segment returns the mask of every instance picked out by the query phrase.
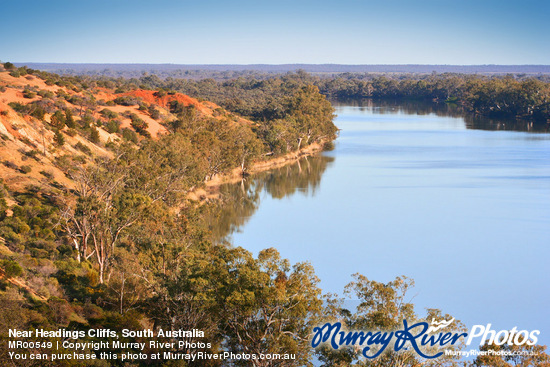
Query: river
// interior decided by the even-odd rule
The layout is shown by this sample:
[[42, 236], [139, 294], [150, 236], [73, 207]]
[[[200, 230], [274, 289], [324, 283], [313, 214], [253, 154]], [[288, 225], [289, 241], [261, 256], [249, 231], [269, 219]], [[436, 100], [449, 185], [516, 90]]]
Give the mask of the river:
[[374, 103], [369, 101], [362, 104], [336, 104], [336, 124], [341, 130], [333, 151], [305, 159], [296, 164], [259, 175], [239, 184], [226, 186], [223, 193], [235, 203], [224, 218], [221, 232], [231, 234], [233, 244], [257, 253], [267, 247], [274, 247], [293, 262], [309, 261], [313, 264], [324, 291], [341, 294], [353, 273], [362, 273], [372, 280], [387, 282], [402, 274], [414, 279], [415, 287], [409, 295], [420, 315], [425, 307], [438, 308], [464, 322], [467, 326], [492, 324], [495, 331], [514, 328], [541, 331], [540, 342], [550, 344], [550, 194], [550, 136], [548, 127], [510, 121], [495, 121], [466, 115], [458, 109], [446, 106], [439, 108], [424, 104]]

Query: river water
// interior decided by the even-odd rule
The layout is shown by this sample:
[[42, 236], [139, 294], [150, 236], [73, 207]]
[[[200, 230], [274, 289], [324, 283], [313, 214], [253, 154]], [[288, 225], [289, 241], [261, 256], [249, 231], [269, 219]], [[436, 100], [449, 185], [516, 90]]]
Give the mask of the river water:
[[341, 130], [333, 151], [305, 159], [296, 164], [259, 175], [239, 184], [226, 186], [223, 192], [234, 203], [219, 227], [222, 234], [231, 233], [232, 242], [255, 253], [267, 247], [274, 247], [293, 262], [309, 261], [313, 264], [324, 291], [341, 294], [353, 273], [362, 273], [372, 280], [387, 282], [402, 274], [414, 279], [415, 287], [409, 295], [420, 315], [426, 307], [440, 309], [463, 321], [468, 328], [476, 324], [492, 324], [495, 331], [514, 328], [541, 331], [540, 342], [550, 345], [550, 136], [546, 126], [538, 127], [531, 124], [473, 118], [452, 107], [436, 108], [419, 104], [366, 103], [362, 104], [336, 104], [336, 124]]

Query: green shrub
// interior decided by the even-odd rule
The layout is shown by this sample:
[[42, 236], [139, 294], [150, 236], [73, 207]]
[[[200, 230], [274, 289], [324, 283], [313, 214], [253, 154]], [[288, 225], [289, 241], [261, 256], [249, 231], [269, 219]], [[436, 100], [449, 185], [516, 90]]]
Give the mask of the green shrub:
[[78, 142], [78, 143], [74, 145], [74, 148], [88, 155], [91, 155], [92, 152], [90, 148], [84, 144], [80, 142]]
[[52, 179], [54, 176], [52, 172], [42, 170], [42, 171], [38, 172], [41, 174], [45, 177], [49, 179]]
[[24, 165], [19, 168], [19, 171], [24, 174], [27, 174], [31, 172], [32, 170], [32, 168], [28, 165]]
[[3, 64], [4, 68], [7, 70], [15, 70], [16, 68], [14, 64], [10, 62], [7, 62]]
[[131, 126], [140, 134], [144, 136], [150, 136], [149, 132], [147, 130], [148, 126], [147, 122], [146, 122], [140, 118], [135, 114], [131, 114], [130, 116], [131, 122]]
[[40, 153], [41, 152], [35, 149], [32, 149], [32, 150], [24, 152], [23, 154], [27, 157], [31, 158], [38, 161], [39, 160], [38, 156]]
[[122, 137], [126, 140], [137, 144], [138, 142], [138, 138], [137, 134], [133, 130], [126, 128], [125, 127], [122, 131]]
[[106, 130], [110, 133], [119, 133], [120, 131], [120, 122], [119, 122], [115, 120], [110, 120], [104, 124]]
[[67, 98], [70, 96], [62, 89], [58, 89], [56, 92], [56, 96], [60, 98]]
[[154, 106], [150, 105], [148, 108], [148, 111], [152, 119], [158, 120], [160, 117], [160, 111], [156, 108]]
[[66, 130], [65, 133], [70, 136], [73, 137], [77, 135], [77, 131], [73, 128], [70, 128]]
[[118, 117], [118, 113], [115, 112], [111, 110], [104, 108], [104, 109], [100, 111], [100, 114], [106, 118], [109, 119], [114, 119]]
[[76, 123], [74, 119], [73, 114], [71, 110], [67, 108], [66, 110], [65, 108], [65, 123], [70, 129], [74, 129], [76, 127]]
[[86, 129], [91, 127], [91, 126], [94, 121], [93, 116], [90, 114], [85, 114], [81, 120], [80, 123], [81, 126]]
[[0, 266], [3, 270], [7, 278], [12, 278], [20, 276], [23, 274], [23, 269], [16, 260], [3, 260], [0, 264]]
[[54, 97], [54, 93], [50, 91], [46, 90], [39, 90], [37, 94], [43, 98], [48, 98], [50, 99]]
[[35, 97], [36, 95], [36, 93], [31, 90], [27, 89], [26, 88], [23, 92], [23, 97], [26, 98], [30, 99]]
[[46, 112], [46, 110], [40, 106], [38, 106], [31, 112], [31, 116], [32, 116], [42, 121], [44, 120]]
[[6, 213], [8, 209], [8, 206], [6, 201], [4, 197], [4, 193], [2, 189], [0, 189], [0, 221], [2, 221], [6, 218], [7, 214]]
[[139, 104], [139, 100], [136, 98], [135, 98], [128, 96], [121, 96], [114, 99], [114, 103], [124, 106], [131, 106]]
[[3, 162], [3, 165], [9, 168], [16, 170], [20, 169], [19, 168], [16, 164], [10, 161], [7, 161], [7, 160]]
[[27, 107], [23, 104], [18, 102], [9, 102], [8, 104], [11, 108], [17, 112], [21, 113], [25, 112], [26, 108]]
[[60, 130], [56, 130], [54, 136], [54, 142], [56, 146], [60, 147], [64, 145], [65, 143], [65, 139], [63, 135]]
[[21, 137], [19, 140], [25, 144], [31, 147], [36, 148], [36, 144], [35, 144], [27, 138], [25, 137]]
[[57, 110], [51, 117], [50, 124], [54, 127], [58, 129], [62, 129], [65, 125], [66, 122], [65, 115], [61, 110]]
[[95, 126], [91, 128], [89, 139], [91, 142], [96, 144], [100, 142], [100, 137], [99, 132]]
[[166, 90], [160, 89], [158, 91], [154, 93], [154, 94], [156, 97], [161, 98], [167, 95], [167, 94]]

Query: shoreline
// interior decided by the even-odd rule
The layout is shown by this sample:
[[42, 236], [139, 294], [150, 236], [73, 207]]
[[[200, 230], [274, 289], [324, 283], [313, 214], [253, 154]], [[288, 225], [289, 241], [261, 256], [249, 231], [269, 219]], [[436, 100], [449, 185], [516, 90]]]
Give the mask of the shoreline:
[[[204, 183], [204, 186], [191, 190], [185, 197], [192, 202], [197, 202], [202, 203], [206, 201], [219, 199], [219, 187], [224, 184], [237, 183], [243, 179], [242, 172], [240, 167], [236, 167], [228, 173], [217, 175]], [[326, 141], [322, 141], [318, 143], [313, 143], [297, 151], [289, 153], [279, 157], [271, 159], [259, 161], [252, 164], [248, 171], [248, 176], [278, 168], [283, 167], [307, 156], [311, 156], [319, 153], [323, 151], [323, 145]]]

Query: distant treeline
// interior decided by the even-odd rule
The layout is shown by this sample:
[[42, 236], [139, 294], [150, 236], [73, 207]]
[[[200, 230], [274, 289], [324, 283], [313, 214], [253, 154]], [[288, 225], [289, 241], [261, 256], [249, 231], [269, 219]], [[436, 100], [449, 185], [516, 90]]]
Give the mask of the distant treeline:
[[309, 73], [328, 75], [332, 76], [343, 73], [367, 73], [416, 74], [447, 73], [482, 74], [490, 75], [497, 74], [526, 74], [535, 75], [550, 74], [550, 65], [417, 65], [413, 64], [391, 65], [380, 64], [376, 65], [313, 64], [252, 64], [248, 65], [200, 64], [84, 64], [58, 63], [16, 63], [17, 66], [27, 66], [31, 68], [60, 74], [75, 75], [122, 77], [127, 78], [140, 77], [144, 72], [157, 75], [163, 78], [168, 77], [231, 79], [240, 76], [259, 76], [268, 74], [294, 72], [303, 70]]
[[[175, 78], [162, 79], [154, 74], [143, 75], [139, 78], [125, 79], [116, 79], [116, 83], [126, 89], [138, 88], [159, 89], [181, 92], [197, 98], [202, 98], [213, 101], [231, 111], [258, 121], [266, 121], [280, 118], [285, 108], [282, 103], [285, 95], [298, 86], [314, 85], [318, 87], [321, 93], [332, 99], [360, 99], [364, 98], [387, 99], [412, 99], [452, 103], [462, 105], [465, 109], [478, 114], [495, 117], [511, 117], [526, 118], [547, 121], [550, 117], [550, 80], [517, 75], [489, 76], [458, 74], [400, 75], [396, 76], [348, 73], [329, 78], [311, 75], [303, 71], [261, 78], [251, 77], [242, 77], [230, 80], [218, 81], [210, 78], [198, 80]], [[114, 84], [114, 80], [105, 77], [97, 79], [106, 85]]]
[[550, 119], [550, 82], [532, 78], [523, 78], [510, 75], [497, 77], [457, 74], [435, 74], [424, 77], [405, 76], [400, 78], [391, 78], [384, 76], [377, 77], [370, 79], [351, 76], [335, 78], [330, 80], [320, 79], [314, 82], [319, 86], [321, 92], [331, 98], [345, 98], [418, 99], [459, 104], [473, 112], [484, 115], [498, 117], [515, 117], [545, 120]]

